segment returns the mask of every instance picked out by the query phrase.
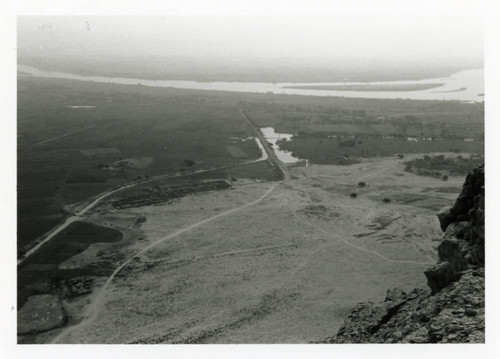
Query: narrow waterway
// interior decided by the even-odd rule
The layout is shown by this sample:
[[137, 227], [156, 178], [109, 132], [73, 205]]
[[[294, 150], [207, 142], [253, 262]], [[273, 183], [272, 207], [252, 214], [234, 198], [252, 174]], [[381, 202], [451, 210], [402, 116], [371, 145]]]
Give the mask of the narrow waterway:
[[292, 152], [280, 149], [279, 145], [279, 141], [287, 141], [292, 139], [293, 135], [284, 133], [276, 133], [273, 127], [266, 127], [264, 128], [260, 128], [261, 131], [268, 143], [272, 145], [273, 150], [277, 157], [280, 161], [286, 164], [296, 163], [300, 161], [300, 159], [293, 156]]

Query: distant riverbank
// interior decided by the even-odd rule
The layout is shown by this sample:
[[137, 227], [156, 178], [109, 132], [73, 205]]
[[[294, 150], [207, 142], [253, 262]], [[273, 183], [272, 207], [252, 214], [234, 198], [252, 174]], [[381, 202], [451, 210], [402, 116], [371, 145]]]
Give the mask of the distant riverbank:
[[444, 85], [443, 83], [430, 83], [428, 84], [369, 84], [347, 85], [326, 85], [304, 86], [289, 86], [284, 88], [299, 89], [307, 89], [339, 91], [391, 91], [389, 92], [398, 91], [416, 91], [425, 90], [433, 88], [440, 87]]
[[[481, 95], [484, 91], [484, 69], [479, 69], [463, 71], [446, 78], [411, 81], [393, 81], [362, 83], [347, 82], [343, 83], [276, 83], [254, 82], [208, 82], [165, 80], [150, 80], [133, 78], [90, 76], [85, 76], [62, 72], [53, 72], [40, 70], [34, 67], [23, 65], [18, 65], [19, 76], [29, 76], [75, 80], [103, 83], [109, 83], [127, 85], [136, 85], [188, 89], [254, 93], [265, 93], [316, 96], [326, 96], [364, 98], [431, 100], [477, 101], [481, 103], [484, 99]], [[324, 89], [316, 89], [319, 87], [331, 87]], [[356, 92], [352, 90], [353, 86], [357, 88]], [[346, 86], [350, 86], [352, 88], [346, 90]], [[439, 87], [439, 91], [431, 90]], [[367, 89], [367, 86], [372, 86], [372, 89]]]

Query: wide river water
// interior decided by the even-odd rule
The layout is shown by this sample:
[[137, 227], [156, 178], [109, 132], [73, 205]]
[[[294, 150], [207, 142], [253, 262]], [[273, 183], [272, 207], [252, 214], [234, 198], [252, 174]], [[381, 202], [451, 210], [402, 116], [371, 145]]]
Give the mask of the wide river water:
[[[320, 96], [334, 96], [358, 98], [371, 98], [433, 100], [453, 100], [471, 102], [484, 100], [484, 69], [468, 70], [456, 73], [448, 77], [409, 81], [393, 81], [362, 83], [358, 82], [316, 83], [275, 83], [253, 82], [209, 82], [162, 80], [150, 80], [133, 78], [90, 76], [85, 76], [68, 73], [43, 71], [33, 67], [24, 65], [18, 65], [18, 70], [21, 74], [39, 77], [67, 79], [129, 85], [137, 85], [186, 89], [228, 91], [232, 92], [265, 93]], [[304, 89], [286, 88], [290, 86], [319, 86], [352, 85], [391, 85], [414, 84], [428, 84], [430, 83], [440, 83], [444, 85], [424, 90], [408, 91], [360, 91]]]

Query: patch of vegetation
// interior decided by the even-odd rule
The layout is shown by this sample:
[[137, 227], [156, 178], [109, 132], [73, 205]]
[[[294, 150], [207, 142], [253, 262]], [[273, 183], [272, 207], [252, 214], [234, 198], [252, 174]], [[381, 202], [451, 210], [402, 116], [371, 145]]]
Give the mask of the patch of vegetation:
[[107, 228], [84, 222], [75, 222], [59, 233], [49, 242], [44, 245], [35, 253], [24, 261], [18, 268], [18, 307], [21, 307], [30, 295], [38, 293], [58, 293], [58, 288], [60, 280], [85, 275], [96, 275], [110, 272], [113, 268], [109, 262], [104, 262], [101, 267], [89, 268], [84, 268], [76, 270], [60, 270], [59, 265], [71, 257], [84, 251], [93, 243], [111, 243], [119, 241], [122, 237], [121, 233], [113, 229]]
[[309, 159], [312, 163], [323, 164], [348, 164], [359, 163], [361, 158], [371, 158], [379, 156], [392, 156], [397, 152], [403, 151], [407, 153], [444, 152], [448, 152], [451, 147], [460, 147], [462, 152], [481, 154], [484, 152], [484, 143], [480, 142], [465, 142], [459, 139], [441, 140], [432, 140], [410, 141], [404, 138], [385, 138], [382, 136], [365, 136], [361, 144], [356, 142], [353, 146], [340, 145], [344, 142], [340, 137], [336, 138], [329, 138], [326, 133], [311, 136], [295, 136], [291, 141], [283, 142], [282, 149], [290, 151], [299, 157]]
[[190, 183], [173, 185], [157, 186], [152, 187], [148, 186], [142, 186], [120, 193], [120, 198], [112, 200], [113, 207], [118, 209], [131, 208], [135, 208], [145, 206], [155, 205], [171, 201], [171, 200], [181, 198], [191, 194], [207, 191], [227, 189], [231, 187], [231, 185], [225, 181], [220, 180], [216, 181], [210, 181], [198, 182], [194, 181]]
[[361, 158], [398, 155], [399, 158], [404, 158], [404, 154], [432, 152], [446, 152], [455, 151], [480, 154], [484, 154], [484, 104], [465, 104], [449, 101], [424, 101], [377, 99], [328, 98], [328, 100], [308, 97], [268, 95], [268, 102], [258, 98], [242, 100], [239, 105], [258, 127], [274, 127], [276, 132], [290, 133], [294, 135], [292, 139], [281, 143], [279, 147], [317, 164], [346, 164], [359, 163]]
[[430, 156], [426, 155], [422, 158], [405, 162], [406, 166], [405, 171], [423, 176], [429, 176], [442, 179], [442, 180], [447, 181], [450, 176], [464, 176], [474, 168], [484, 163], [484, 157], [481, 155], [473, 155], [466, 157], [460, 155], [447, 157], [444, 155]]

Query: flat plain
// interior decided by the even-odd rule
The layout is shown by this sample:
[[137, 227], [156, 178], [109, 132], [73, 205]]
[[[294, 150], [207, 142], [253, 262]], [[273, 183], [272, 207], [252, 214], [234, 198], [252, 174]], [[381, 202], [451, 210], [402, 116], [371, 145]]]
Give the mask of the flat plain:
[[[411, 288], [426, 285], [422, 269], [434, 261], [440, 231], [435, 211], [454, 202], [464, 178], [451, 171], [437, 177], [408, 168], [407, 162], [432, 161], [430, 154], [454, 159], [459, 156], [472, 159], [482, 155], [484, 143], [484, 104], [434, 101], [379, 100], [209, 92], [112, 85], [19, 76], [18, 125], [18, 254], [20, 258], [66, 217], [76, 216], [78, 220], [18, 266], [18, 304], [24, 320], [19, 343], [302, 343], [318, 341], [334, 333], [356, 302], [383, 299], [387, 287]], [[294, 134], [294, 139], [279, 144], [309, 162], [310, 166], [284, 166], [271, 157], [261, 161], [255, 128], [272, 126], [279, 132]], [[52, 315], [53, 325], [40, 330], [26, 325], [39, 309], [45, 308], [49, 299], [53, 308], [62, 308], [63, 317]], [[45, 263], [52, 245], [65, 244], [57, 263]], [[63, 238], [78, 238], [97, 230], [94, 240], [69, 242]]]

